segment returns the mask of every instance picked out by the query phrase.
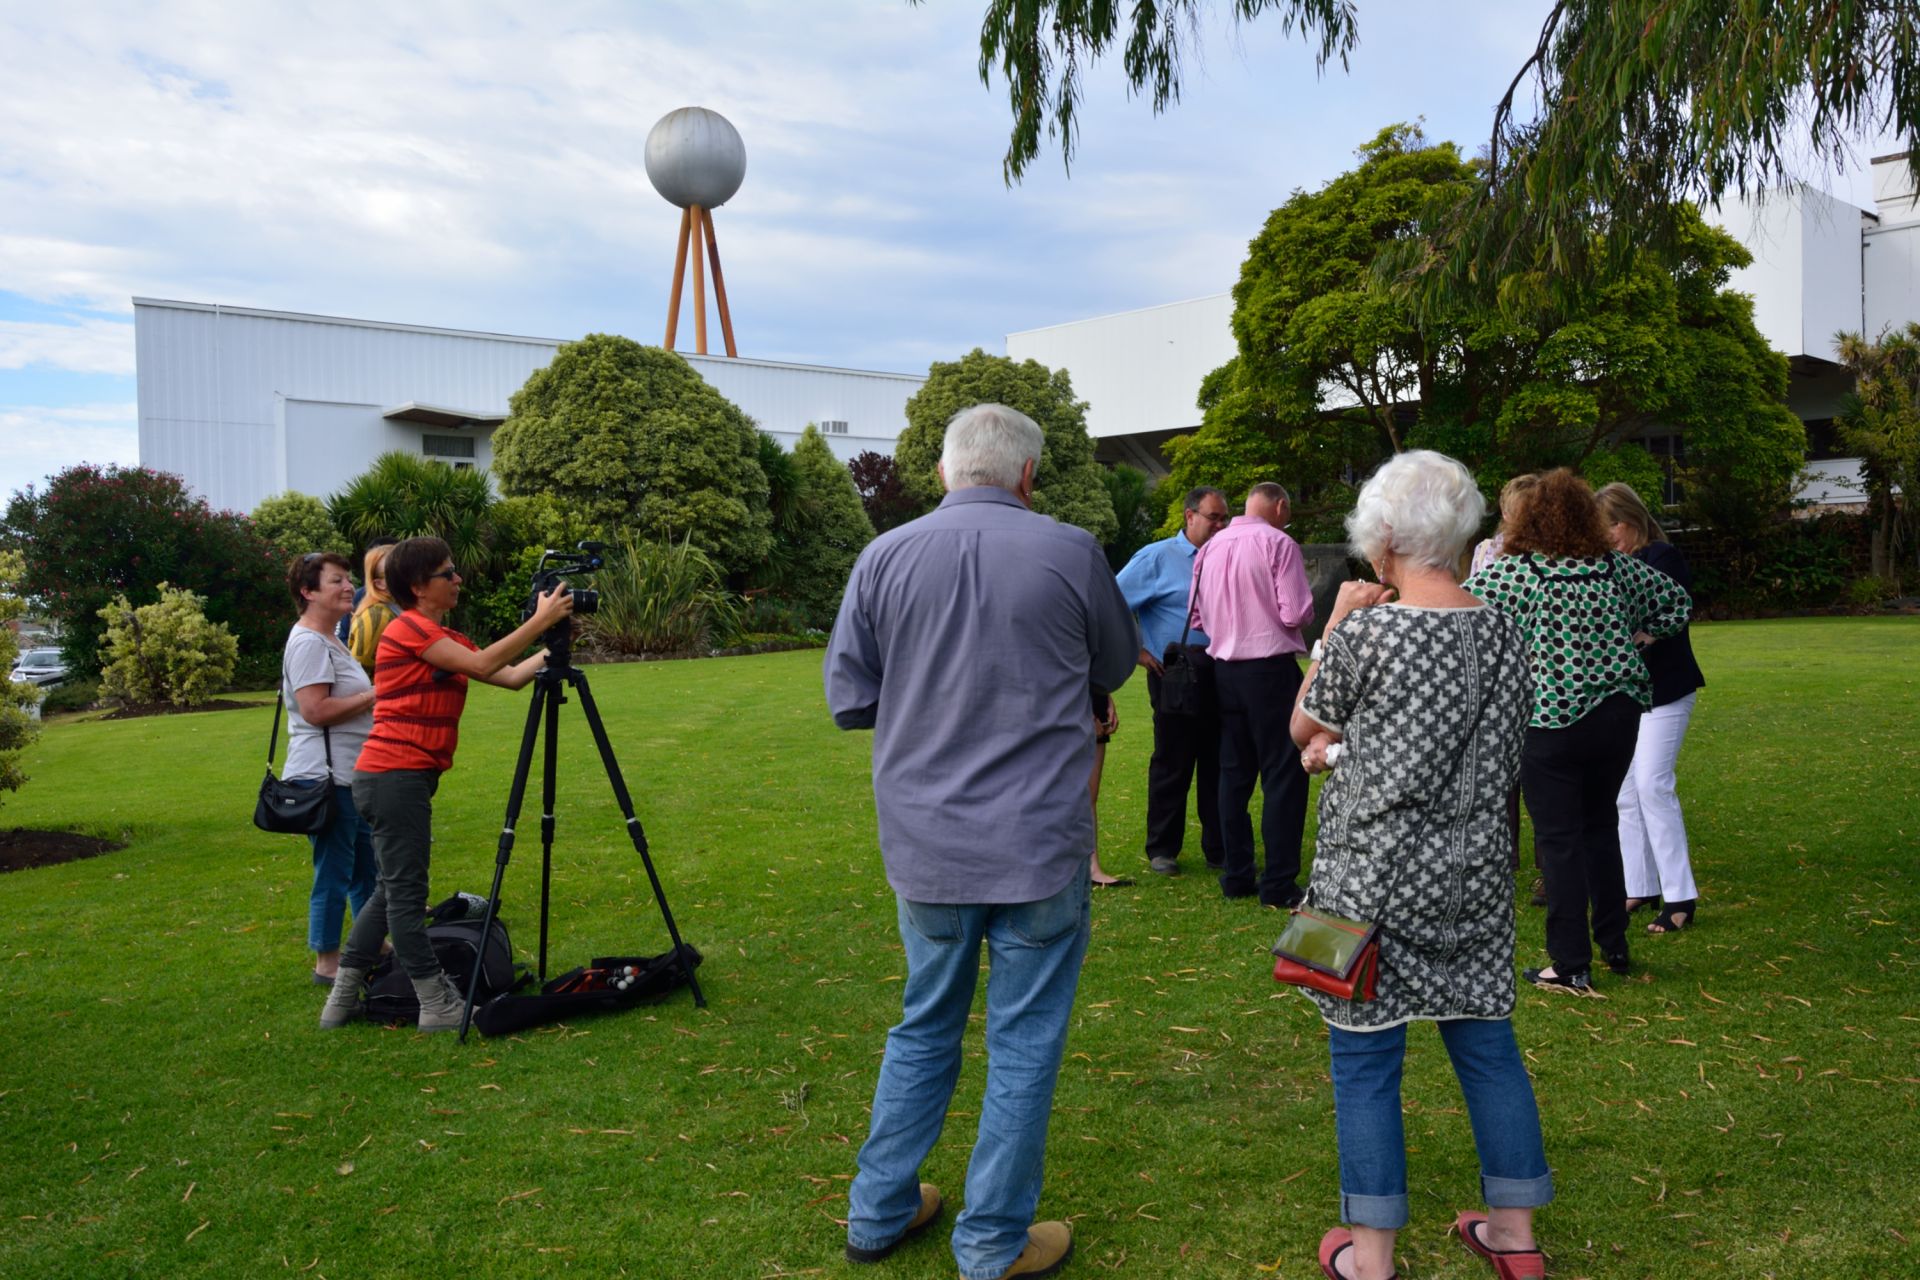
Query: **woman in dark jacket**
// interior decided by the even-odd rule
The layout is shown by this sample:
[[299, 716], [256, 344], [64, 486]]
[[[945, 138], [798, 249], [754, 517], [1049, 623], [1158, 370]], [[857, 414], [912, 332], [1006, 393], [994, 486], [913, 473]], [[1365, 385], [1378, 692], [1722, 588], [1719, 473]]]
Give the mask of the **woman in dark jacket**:
[[[1687, 628], [1658, 641], [1642, 652], [1651, 675], [1651, 708], [1641, 716], [1635, 755], [1618, 797], [1619, 829], [1628, 913], [1659, 901], [1661, 910], [1646, 932], [1660, 934], [1686, 929], [1696, 917], [1697, 895], [1683, 815], [1675, 790], [1675, 766], [1703, 678], [1691, 647]], [[1692, 577], [1683, 555], [1669, 542], [1636, 492], [1622, 483], [1605, 485], [1597, 494], [1615, 548], [1652, 566], [1686, 589]]]

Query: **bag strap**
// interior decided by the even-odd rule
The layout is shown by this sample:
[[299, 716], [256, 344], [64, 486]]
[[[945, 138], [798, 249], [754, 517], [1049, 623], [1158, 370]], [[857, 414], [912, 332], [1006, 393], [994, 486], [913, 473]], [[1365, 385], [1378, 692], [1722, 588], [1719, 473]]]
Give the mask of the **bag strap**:
[[1203, 567], [1198, 564], [1196, 551], [1196, 564], [1186, 612], [1186, 625], [1183, 629], [1180, 645], [1183, 653], [1186, 649], [1192, 626], [1192, 614], [1194, 601], [1197, 597], [1199, 583]]
[[[281, 685], [277, 693], [274, 716], [266, 761], [268, 769], [272, 769], [277, 746], [279, 724], [284, 700], [290, 696], [290, 675], [283, 653], [283, 668]], [[333, 770], [333, 763], [331, 755], [330, 726], [322, 726], [325, 756], [331, 780]], [[288, 719], [289, 753], [291, 748], [291, 714]]]

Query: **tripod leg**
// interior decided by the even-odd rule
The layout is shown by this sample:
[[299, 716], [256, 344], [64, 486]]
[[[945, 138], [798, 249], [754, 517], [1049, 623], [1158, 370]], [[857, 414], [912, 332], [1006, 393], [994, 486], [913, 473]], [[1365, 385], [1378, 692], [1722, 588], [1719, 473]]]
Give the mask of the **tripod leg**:
[[541, 832], [542, 842], [542, 856], [538, 968], [538, 981], [544, 985], [547, 969], [549, 908], [553, 842], [555, 830], [555, 811], [559, 709], [564, 699], [562, 688], [555, 686], [549, 689], [546, 701]]
[[706, 1007], [706, 1001], [673, 919], [662, 884], [650, 855], [645, 836], [584, 673], [576, 669], [569, 669], [566, 676], [577, 691], [602, 761], [635, 848], [642, 860], [674, 948], [674, 956], [693, 993], [697, 1007]]
[[[480, 937], [483, 955], [503, 886], [504, 876], [514, 842], [514, 826], [522, 807], [542, 711], [550, 692], [545, 682], [536, 682], [517, 758], [502, 832], [498, 844], [494, 876], [483, 917]], [[464, 1044], [471, 1023], [477, 981], [469, 980], [458, 1039]]]

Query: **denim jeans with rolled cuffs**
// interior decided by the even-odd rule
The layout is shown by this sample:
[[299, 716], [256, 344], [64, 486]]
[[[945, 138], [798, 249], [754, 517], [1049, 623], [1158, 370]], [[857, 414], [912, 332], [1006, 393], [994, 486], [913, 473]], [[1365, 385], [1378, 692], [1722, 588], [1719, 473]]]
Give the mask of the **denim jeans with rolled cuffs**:
[[[343, 914], [349, 905], [356, 919], [376, 888], [376, 862], [368, 827], [356, 809], [350, 787], [334, 783], [335, 813], [326, 830], [309, 837], [313, 857], [314, 879], [309, 905], [308, 948], [320, 953], [340, 950]], [[323, 785], [323, 779], [289, 779], [290, 783], [303, 787]]]
[[[1340, 1174], [1342, 1220], [1352, 1225], [1388, 1230], [1406, 1227], [1409, 1217], [1401, 1087], [1408, 1023], [1381, 1030], [1362, 1033], [1329, 1026]], [[1533, 1208], [1549, 1203], [1553, 1194], [1534, 1094], [1508, 1020], [1449, 1019], [1435, 1023], [1451, 1060], [1467, 1106], [1480, 1163], [1483, 1199], [1491, 1208]]]
[[918, 1186], [922, 1164], [939, 1138], [960, 1070], [963, 1038], [976, 987], [982, 943], [988, 950], [987, 1076], [976, 1140], [966, 1175], [964, 1206], [952, 1229], [952, 1250], [962, 1276], [974, 1280], [997, 1277], [1013, 1264], [1025, 1246], [1041, 1190], [1044, 1149], [1052, 1101], [1090, 927], [1088, 871], [1085, 861], [1067, 886], [1047, 899], [1023, 904], [933, 904], [899, 900], [899, 929], [908, 959], [902, 1021], [890, 1030], [873, 1101], [869, 1136], [858, 1154], [858, 1173], [850, 1189], [848, 1241], [863, 1248], [883, 1248], [901, 1236], [920, 1205]]

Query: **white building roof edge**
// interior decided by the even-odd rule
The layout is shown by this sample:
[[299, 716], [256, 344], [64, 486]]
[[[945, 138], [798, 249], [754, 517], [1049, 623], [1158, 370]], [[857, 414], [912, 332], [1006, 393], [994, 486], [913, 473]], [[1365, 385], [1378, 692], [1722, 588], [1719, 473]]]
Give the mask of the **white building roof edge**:
[[[135, 296], [131, 300], [134, 306], [221, 314], [458, 338], [478, 338], [554, 348], [579, 339], [547, 338], [305, 313], [291, 312], [223, 304], [205, 303]], [[846, 368], [741, 357], [730, 357], [675, 351], [681, 357], [694, 361], [723, 361], [728, 364], [835, 373], [920, 383], [925, 381], [925, 375], [897, 372]]]
[[1187, 306], [1231, 296], [1231, 290], [1224, 290], [1213, 293], [1154, 305], [1059, 322], [1023, 330], [1009, 332], [1005, 337], [1010, 338], [1087, 324], [1096, 321], [1105, 321], [1127, 316]]

